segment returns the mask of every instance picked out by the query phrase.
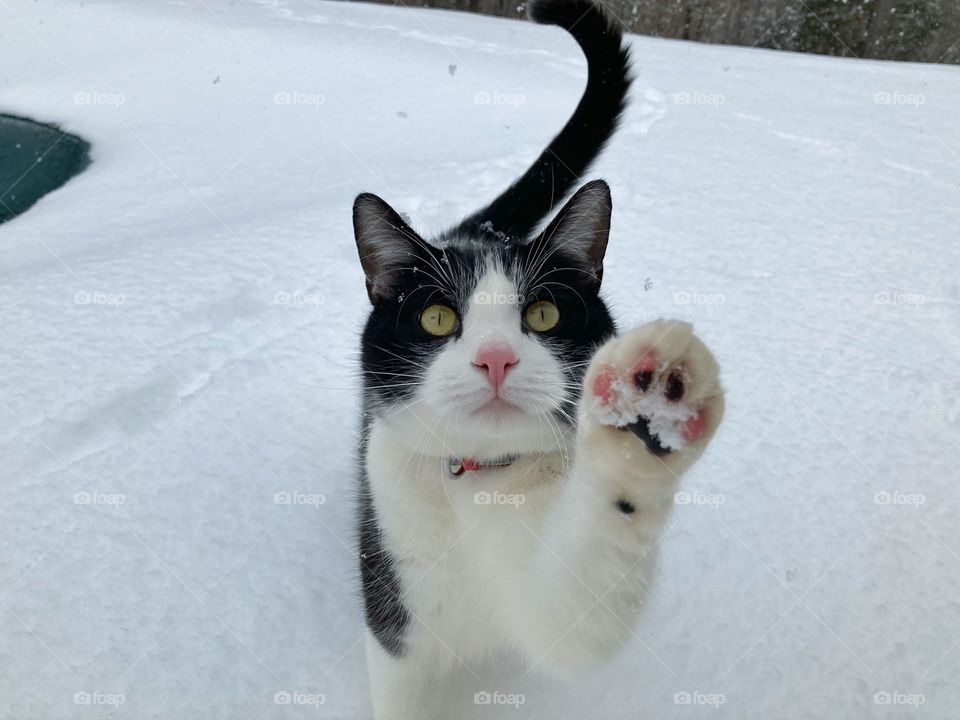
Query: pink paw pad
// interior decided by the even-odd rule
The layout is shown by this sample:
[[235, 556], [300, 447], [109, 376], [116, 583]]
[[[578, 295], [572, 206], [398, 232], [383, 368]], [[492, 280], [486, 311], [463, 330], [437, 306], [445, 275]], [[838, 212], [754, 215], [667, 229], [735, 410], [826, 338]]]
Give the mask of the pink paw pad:
[[697, 413], [686, 420], [682, 427], [681, 434], [685, 442], [694, 442], [702, 436], [706, 428], [706, 423], [704, 411], [700, 409]]
[[592, 392], [599, 400], [602, 405], [607, 405], [610, 401], [610, 391], [615, 377], [612, 371], [608, 369], [603, 369], [598, 372], [593, 381], [592, 386]]

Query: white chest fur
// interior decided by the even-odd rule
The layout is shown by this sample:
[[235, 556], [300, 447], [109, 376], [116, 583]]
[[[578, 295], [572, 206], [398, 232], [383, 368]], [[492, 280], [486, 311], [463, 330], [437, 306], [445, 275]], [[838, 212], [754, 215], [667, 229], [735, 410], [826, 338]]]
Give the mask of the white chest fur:
[[385, 542], [400, 575], [404, 604], [426, 633], [410, 633], [409, 640], [415, 645], [439, 645], [438, 661], [448, 663], [459, 655], [475, 656], [511, 646], [510, 633], [518, 609], [505, 602], [512, 594], [520, 575], [531, 573], [529, 563], [541, 541], [544, 519], [563, 483], [564, 467], [560, 453], [524, 457], [505, 468], [478, 471], [451, 478], [444, 471], [445, 459], [418, 454], [405, 440], [383, 425], [374, 425], [367, 452], [368, 475]]

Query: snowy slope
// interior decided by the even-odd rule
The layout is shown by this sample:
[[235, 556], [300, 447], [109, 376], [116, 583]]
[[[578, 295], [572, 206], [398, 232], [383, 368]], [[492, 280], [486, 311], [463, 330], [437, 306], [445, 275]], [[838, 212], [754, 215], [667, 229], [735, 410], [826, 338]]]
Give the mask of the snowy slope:
[[[369, 712], [351, 534], [357, 331], [367, 304], [349, 222], [352, 197], [365, 189], [382, 195], [426, 230], [443, 226], [492, 197], [525, 167], [572, 111], [583, 85], [586, 65], [562, 30], [452, 13], [302, 0], [130, 3], [3, 0], [0, 110], [56, 122], [92, 141], [93, 165], [0, 231], [0, 718], [364, 718]], [[960, 698], [960, 450], [960, 332], [957, 226], [960, 216], [960, 77], [956, 68], [850, 61], [633, 38], [637, 80], [625, 125], [595, 170], [612, 184], [616, 209], [604, 284], [624, 326], [663, 316], [691, 319], [720, 360], [729, 397], [725, 425], [686, 483], [663, 552], [658, 590], [628, 653], [571, 688], [555, 685], [519, 664], [475, 669], [482, 680], [450, 691], [462, 707], [450, 717], [611, 718], [954, 718]], [[523, 708], [473, 706], [476, 690], [523, 693]], [[282, 692], [301, 693], [287, 706], [274, 700]]]

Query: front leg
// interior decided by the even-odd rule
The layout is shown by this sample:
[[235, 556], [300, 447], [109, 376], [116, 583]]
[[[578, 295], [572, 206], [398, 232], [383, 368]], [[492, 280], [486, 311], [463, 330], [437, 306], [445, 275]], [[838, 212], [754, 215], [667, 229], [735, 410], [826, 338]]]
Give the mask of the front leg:
[[515, 628], [531, 661], [562, 674], [579, 671], [611, 655], [629, 639], [639, 611], [643, 606], [655, 563], [656, 546], [665, 527], [680, 476], [702, 453], [721, 421], [724, 405], [716, 361], [686, 322], [656, 321], [610, 341], [597, 351], [586, 375], [579, 413], [575, 461], [567, 482], [545, 524], [540, 546], [534, 556], [529, 581], [523, 584], [527, 599], [517, 598], [527, 609]]

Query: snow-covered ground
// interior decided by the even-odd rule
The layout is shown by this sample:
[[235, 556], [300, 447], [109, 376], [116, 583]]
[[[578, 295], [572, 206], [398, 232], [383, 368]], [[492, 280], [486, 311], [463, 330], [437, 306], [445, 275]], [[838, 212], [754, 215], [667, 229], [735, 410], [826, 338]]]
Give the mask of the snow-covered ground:
[[[88, 717], [173, 718], [370, 717], [352, 544], [352, 463], [357, 434], [356, 348], [367, 301], [350, 225], [350, 202], [360, 190], [381, 194], [423, 229], [440, 228], [495, 195], [527, 165], [570, 114], [583, 87], [586, 63], [562, 30], [455, 13], [303, 0], [132, 3], [1, 0], [0, 110], [61, 123], [93, 142], [93, 166], [0, 231], [0, 717], [19, 720]], [[960, 72], [954, 67], [863, 62], [633, 38], [637, 83], [627, 119], [594, 172], [611, 182], [616, 210], [604, 284], [624, 326], [663, 316], [691, 319], [720, 360], [728, 396], [727, 418], [711, 449], [689, 476], [666, 538], [656, 596], [627, 653], [570, 688], [551, 683], [516, 662], [481, 669], [451, 717], [610, 718], [955, 718], [960, 697], [960, 311]], [[523, 693], [523, 707], [473, 705], [473, 691]]]

